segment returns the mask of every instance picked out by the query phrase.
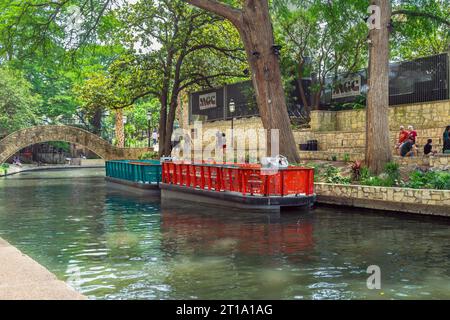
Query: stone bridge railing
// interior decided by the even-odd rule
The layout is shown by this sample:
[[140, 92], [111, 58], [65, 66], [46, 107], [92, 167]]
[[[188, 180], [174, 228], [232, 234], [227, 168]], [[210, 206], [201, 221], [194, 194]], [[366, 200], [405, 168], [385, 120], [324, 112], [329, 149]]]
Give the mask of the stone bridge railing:
[[0, 140], [0, 164], [3, 163], [20, 150], [31, 145], [41, 143], [53, 141], [62, 141], [80, 145], [88, 149], [96, 154], [104, 160], [127, 159], [137, 159], [141, 154], [150, 150], [149, 148], [117, 148], [105, 140], [87, 131], [75, 127], [67, 126], [50, 125], [48, 126], [37, 126], [24, 129], [13, 133]]

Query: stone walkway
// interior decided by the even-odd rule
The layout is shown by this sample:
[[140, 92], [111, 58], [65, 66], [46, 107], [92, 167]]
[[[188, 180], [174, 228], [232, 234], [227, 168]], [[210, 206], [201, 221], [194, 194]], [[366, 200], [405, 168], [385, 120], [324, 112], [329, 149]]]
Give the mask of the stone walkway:
[[[71, 165], [43, 165], [39, 166], [35, 165], [24, 164], [23, 166], [19, 167], [14, 165], [10, 165], [9, 169], [8, 167], [8, 172], [6, 176], [9, 176], [24, 172], [37, 171], [41, 171], [61, 169], [61, 170], [68, 169], [79, 169], [100, 168], [104, 168], [104, 165], [99, 164], [87, 165], [77, 165], [79, 166]], [[1, 173], [0, 171], [0, 178], [5, 176], [2, 171]]]
[[25, 255], [5, 241], [0, 238], [0, 300], [83, 300], [87, 298], [71, 288], [62, 281], [58, 280], [55, 275], [51, 273], [45, 268], [29, 257]]

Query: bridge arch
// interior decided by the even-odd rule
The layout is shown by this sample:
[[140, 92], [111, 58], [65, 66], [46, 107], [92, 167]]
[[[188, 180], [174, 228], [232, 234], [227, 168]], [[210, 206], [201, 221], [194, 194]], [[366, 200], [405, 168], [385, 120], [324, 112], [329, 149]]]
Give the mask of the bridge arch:
[[53, 125], [37, 126], [23, 129], [10, 134], [0, 141], [0, 165], [6, 161], [16, 153], [22, 149], [31, 145], [53, 141], [62, 141], [80, 145], [90, 150], [95, 153], [104, 160], [127, 159], [137, 159], [143, 153], [150, 150], [147, 148], [119, 148], [112, 145], [105, 140], [85, 130], [71, 126]]

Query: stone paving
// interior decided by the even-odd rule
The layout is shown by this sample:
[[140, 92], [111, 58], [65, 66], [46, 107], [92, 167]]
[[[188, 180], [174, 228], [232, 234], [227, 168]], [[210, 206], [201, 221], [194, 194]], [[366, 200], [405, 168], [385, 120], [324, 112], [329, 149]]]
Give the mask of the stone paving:
[[65, 283], [57, 279], [55, 275], [26, 255], [20, 252], [19, 250], [0, 238], [0, 300], [83, 300], [87, 298], [71, 288]]

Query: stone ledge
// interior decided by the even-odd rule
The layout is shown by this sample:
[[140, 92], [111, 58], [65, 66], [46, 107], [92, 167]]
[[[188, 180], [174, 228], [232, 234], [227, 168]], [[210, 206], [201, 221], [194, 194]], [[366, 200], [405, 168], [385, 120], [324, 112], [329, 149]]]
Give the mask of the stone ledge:
[[426, 215], [433, 215], [450, 217], [450, 190], [438, 190], [418, 189], [398, 188], [378, 187], [354, 185], [342, 185], [336, 184], [316, 183], [315, 188], [318, 203], [333, 204], [382, 210], [391, 211], [412, 213]]

